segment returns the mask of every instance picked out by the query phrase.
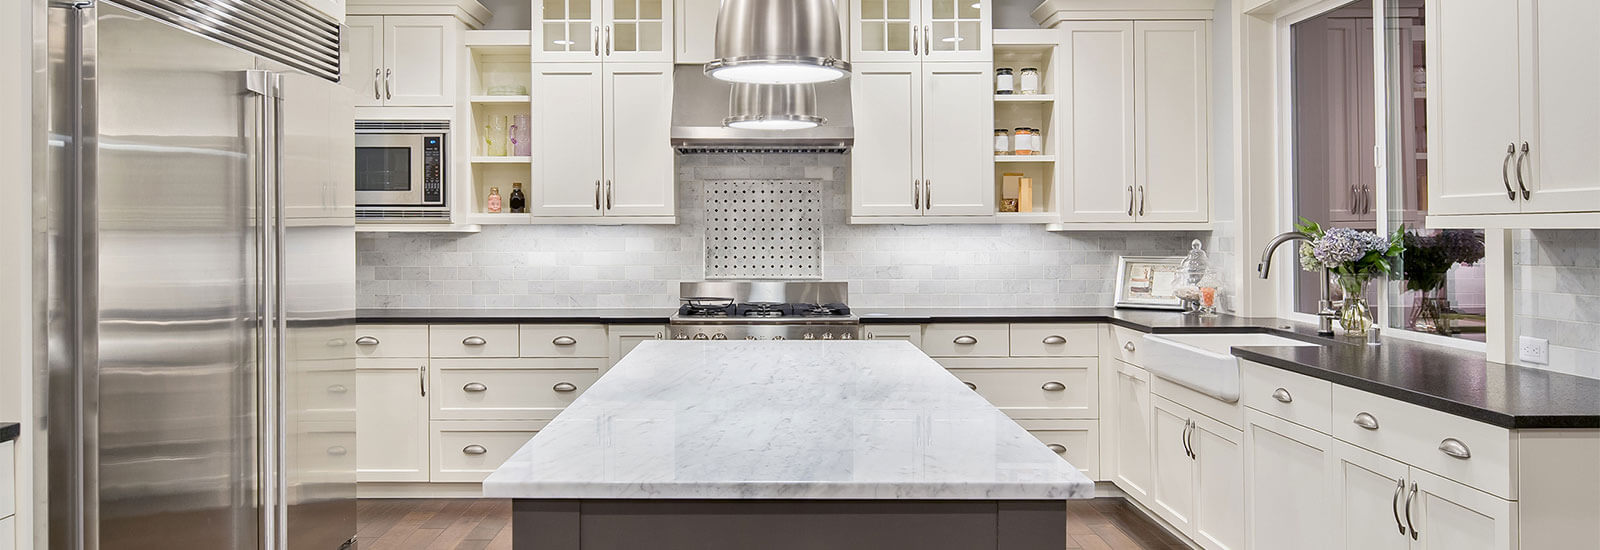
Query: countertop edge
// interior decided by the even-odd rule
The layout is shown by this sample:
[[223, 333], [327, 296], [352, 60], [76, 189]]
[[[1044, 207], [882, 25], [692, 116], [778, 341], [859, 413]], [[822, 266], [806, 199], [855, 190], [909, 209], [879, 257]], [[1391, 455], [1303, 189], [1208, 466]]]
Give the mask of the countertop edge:
[[0, 423], [0, 443], [9, 442], [17, 439], [20, 435], [20, 423], [12, 422]]
[[[1018, 482], [930, 483], [885, 481], [809, 482], [724, 482], [650, 483], [644, 488], [638, 483], [612, 483], [575, 481], [553, 482], [496, 482], [486, 479], [483, 483], [484, 498], [600, 500], [716, 500], [727, 499], [750, 500], [941, 500], [1008, 501], [1067, 500], [1093, 498], [1096, 484], [1085, 476], [1082, 481], [1043, 483]], [[752, 490], [778, 490], [770, 496], [753, 495]]]

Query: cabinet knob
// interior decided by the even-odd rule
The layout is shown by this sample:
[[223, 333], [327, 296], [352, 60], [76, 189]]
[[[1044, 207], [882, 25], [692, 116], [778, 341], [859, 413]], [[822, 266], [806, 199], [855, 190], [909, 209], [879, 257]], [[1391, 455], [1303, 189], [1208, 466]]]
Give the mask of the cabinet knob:
[[551, 386], [554, 391], [563, 393], [575, 391], [577, 388], [574, 384], [566, 382], [561, 382]]
[[462, 339], [462, 344], [469, 346], [482, 346], [486, 344], [486, 340], [484, 338], [477, 336], [470, 336]]
[[1132, 341], [1127, 341], [1122, 347], [1125, 351], [1130, 352], [1134, 352], [1136, 348]]
[[355, 340], [356, 344], [366, 346], [378, 345], [380, 342], [378, 338], [371, 336], [362, 336]]
[[488, 450], [483, 446], [474, 444], [466, 446], [462, 449], [462, 453], [468, 455], [484, 455]]
[[1442, 441], [1437, 449], [1452, 457], [1460, 459], [1469, 459], [1471, 455], [1470, 451], [1466, 445], [1460, 441], [1454, 438], [1447, 438]]
[[962, 381], [963, 384], [967, 386], [970, 390], [974, 390], [974, 392], [977, 388], [976, 384], [966, 381]]
[[1051, 443], [1046, 445], [1050, 450], [1057, 454], [1064, 454], [1067, 450], [1065, 446], [1055, 443]]
[[1354, 418], [1353, 423], [1362, 428], [1369, 430], [1375, 430], [1379, 429], [1379, 424], [1374, 416], [1367, 412], [1360, 412]]
[[1067, 339], [1062, 336], [1056, 335], [1051, 335], [1046, 337], [1042, 341], [1042, 343], [1048, 345], [1056, 345], [1065, 344]]
[[345, 456], [348, 452], [347, 448], [343, 446], [335, 446], [327, 448], [326, 453], [330, 456]]
[[953, 343], [959, 345], [974, 345], [978, 343], [978, 339], [969, 335], [961, 335], [954, 338]]
[[1293, 398], [1290, 392], [1287, 389], [1279, 387], [1272, 393], [1272, 397], [1279, 402], [1287, 404], [1292, 402]]
[[487, 387], [485, 384], [477, 382], [472, 382], [464, 385], [462, 389], [467, 392], [476, 393], [487, 391]]
[[576, 340], [569, 336], [558, 336], [551, 340], [552, 344], [559, 346], [571, 346], [576, 344]]
[[1046, 391], [1055, 392], [1065, 391], [1066, 387], [1064, 384], [1056, 381], [1050, 381], [1043, 384], [1040, 388]]

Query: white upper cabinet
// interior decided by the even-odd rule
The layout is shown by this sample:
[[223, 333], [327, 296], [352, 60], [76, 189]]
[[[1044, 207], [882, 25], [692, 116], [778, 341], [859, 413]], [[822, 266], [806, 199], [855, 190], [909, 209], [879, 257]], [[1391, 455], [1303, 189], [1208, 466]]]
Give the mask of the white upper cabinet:
[[346, 27], [342, 35], [343, 51], [340, 66], [341, 70], [340, 83], [352, 90], [356, 106], [382, 106], [383, 102], [382, 74], [384, 66], [383, 16], [348, 16], [345, 21]]
[[896, 61], [984, 61], [992, 59], [992, 0], [849, 0], [849, 34], [851, 61], [869, 62]]
[[1481, 218], [1467, 225], [1506, 227], [1600, 227], [1600, 218], [1551, 218], [1542, 213], [1600, 213], [1600, 129], [1600, 63], [1595, 63], [1595, 52], [1600, 50], [1600, 4], [1585, 0], [1429, 0], [1427, 34], [1430, 226], [1453, 226], [1451, 215], [1512, 214], [1541, 214], [1508, 218]]
[[535, 162], [535, 175], [529, 210], [537, 217], [573, 218], [622, 217], [672, 221], [675, 210], [674, 158], [669, 139], [672, 93], [672, 65], [667, 63], [590, 63], [536, 64], [533, 76], [533, 121], [535, 158], [561, 160], [557, 162]]
[[992, 135], [994, 121], [992, 109], [985, 108], [992, 97], [992, 63], [929, 63], [856, 63], [851, 80], [855, 138], [851, 159], [852, 222], [871, 223], [877, 218], [886, 221], [915, 221], [960, 220], [971, 217], [994, 215]]
[[459, 36], [465, 25], [453, 17], [416, 15], [394, 16], [368, 16], [348, 16], [346, 21], [345, 48], [341, 71], [341, 83], [353, 90], [357, 106], [449, 107], [455, 103]]
[[673, 0], [536, 0], [533, 58], [536, 62], [569, 61], [672, 62], [674, 57], [673, 28], [675, 24]]
[[918, 216], [921, 211], [921, 190], [922, 82], [919, 64], [914, 63], [876, 63], [855, 65], [851, 80], [855, 140], [851, 157], [851, 216]]
[[671, 115], [673, 92], [673, 72], [671, 64], [653, 63], [620, 64], [607, 62], [604, 69], [604, 126], [605, 176], [603, 205], [605, 216], [672, 216], [675, 212], [675, 187], [674, 152], [670, 144]]
[[529, 210], [536, 216], [574, 217], [603, 215], [604, 152], [603, 111], [603, 65], [596, 63], [586, 63], [537, 65], [533, 77], [533, 129], [532, 144], [537, 159], [560, 159], [560, 162], [534, 162], [534, 178]]
[[1064, 80], [1061, 84], [1065, 113], [1058, 150], [1068, 157], [1063, 162], [1064, 191], [1058, 194], [1063, 223], [1093, 222], [1203, 223], [1210, 221], [1210, 82], [1208, 22], [1202, 21], [1067, 21], [1056, 26], [1063, 31]]
[[981, 107], [992, 99], [992, 63], [938, 63], [922, 65], [923, 94], [922, 101], [923, 210], [926, 216], [981, 216], [994, 214], [992, 135], [993, 127], [993, 110]]

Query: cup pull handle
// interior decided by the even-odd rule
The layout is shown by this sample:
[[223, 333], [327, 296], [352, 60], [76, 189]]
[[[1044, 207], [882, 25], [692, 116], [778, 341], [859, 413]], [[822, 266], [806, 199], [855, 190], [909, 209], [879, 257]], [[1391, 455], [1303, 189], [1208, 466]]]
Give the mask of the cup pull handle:
[[577, 388], [574, 384], [566, 382], [561, 382], [552, 386], [553, 391], [565, 393], [576, 391]]
[[470, 336], [463, 339], [462, 342], [464, 345], [471, 346], [482, 346], [486, 344], [486, 340], [484, 338], [477, 336]]
[[468, 455], [483, 455], [488, 451], [483, 445], [472, 444], [467, 446], [462, 449], [462, 453]]
[[967, 386], [970, 390], [977, 390], [977, 385], [971, 382], [966, 381], [962, 381], [963, 384]]
[[377, 345], [380, 343], [379, 339], [375, 337], [369, 336], [361, 336], [356, 339], [355, 342], [358, 345], [368, 346]]
[[462, 387], [463, 391], [474, 393], [484, 392], [488, 389], [485, 384], [477, 382], [472, 382], [466, 384]]
[[1066, 343], [1066, 338], [1058, 335], [1052, 335], [1045, 337], [1042, 341], [1042, 343], [1048, 345], [1058, 345]]
[[1128, 341], [1122, 346], [1125, 351], [1129, 352], [1133, 352], [1137, 349], [1132, 341]]
[[553, 345], [562, 346], [571, 346], [576, 344], [576, 340], [569, 336], [559, 336], [551, 340]]
[[327, 448], [326, 453], [330, 456], [343, 456], [348, 453], [348, 449], [343, 446], [334, 446]]
[[1065, 446], [1055, 443], [1051, 443], [1046, 445], [1051, 451], [1057, 454], [1064, 454], [1067, 450]]
[[333, 348], [346, 346], [348, 342], [342, 338], [334, 338], [326, 341], [325, 344], [328, 347], [333, 347]]
[[1367, 412], [1361, 412], [1356, 415], [1353, 421], [1353, 423], [1362, 428], [1369, 430], [1375, 430], [1379, 429], [1379, 424], [1374, 416]]
[[1454, 438], [1447, 438], [1442, 441], [1437, 449], [1452, 457], [1460, 459], [1469, 459], [1471, 456], [1470, 449], [1460, 441]]
[[969, 335], [961, 335], [954, 338], [953, 343], [960, 345], [974, 345], [978, 343], [978, 339]]
[[1050, 381], [1043, 384], [1040, 388], [1046, 391], [1057, 392], [1064, 391], [1066, 388], [1064, 384], [1056, 381]]
[[1284, 388], [1278, 388], [1272, 393], [1272, 397], [1279, 402], [1287, 404], [1292, 402], [1293, 398], [1290, 392]]
[[348, 393], [348, 389], [346, 386], [339, 384], [330, 385], [327, 389], [328, 393], [339, 394]]

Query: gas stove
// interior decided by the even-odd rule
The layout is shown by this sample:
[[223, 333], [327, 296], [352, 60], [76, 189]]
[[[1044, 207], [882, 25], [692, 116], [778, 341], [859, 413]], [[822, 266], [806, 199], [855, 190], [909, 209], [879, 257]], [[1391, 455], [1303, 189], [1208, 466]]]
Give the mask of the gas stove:
[[680, 283], [682, 305], [670, 321], [669, 332], [674, 340], [853, 340], [861, 337], [859, 321], [846, 304], [847, 284], [843, 282], [799, 281], [708, 281]]

